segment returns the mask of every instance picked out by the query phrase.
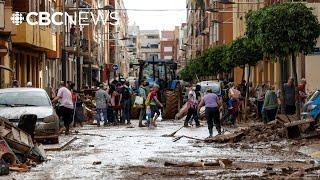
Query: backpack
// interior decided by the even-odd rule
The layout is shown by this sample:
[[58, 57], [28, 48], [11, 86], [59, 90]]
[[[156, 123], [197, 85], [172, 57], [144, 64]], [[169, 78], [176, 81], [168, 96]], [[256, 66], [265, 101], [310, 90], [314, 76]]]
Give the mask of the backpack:
[[124, 99], [130, 99], [131, 98], [131, 94], [129, 89], [125, 87], [124, 87], [122, 95]]

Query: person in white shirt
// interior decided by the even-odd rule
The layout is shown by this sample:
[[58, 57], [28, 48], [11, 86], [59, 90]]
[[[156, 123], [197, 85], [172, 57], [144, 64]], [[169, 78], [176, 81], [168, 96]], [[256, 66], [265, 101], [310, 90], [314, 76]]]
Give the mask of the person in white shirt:
[[64, 125], [66, 129], [65, 134], [68, 135], [69, 133], [69, 128], [70, 124], [72, 121], [73, 117], [73, 113], [74, 105], [72, 99], [72, 95], [71, 91], [67, 88], [65, 83], [62, 81], [60, 84], [60, 88], [58, 91], [57, 96], [51, 101], [54, 103], [60, 102], [59, 103], [59, 111], [62, 119], [64, 123]]

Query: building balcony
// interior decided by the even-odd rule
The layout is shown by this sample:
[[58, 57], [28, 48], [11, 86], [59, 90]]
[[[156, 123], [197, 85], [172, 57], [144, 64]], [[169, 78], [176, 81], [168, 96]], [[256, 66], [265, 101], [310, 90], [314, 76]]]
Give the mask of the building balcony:
[[7, 6], [7, 4], [4, 4], [4, 10], [3, 15], [5, 16], [0, 17], [0, 34], [3, 34], [7, 35], [11, 34], [11, 35], [16, 33], [16, 26], [13, 24], [12, 23], [10, 19], [12, 15], [12, 6]]
[[32, 48], [37, 50], [46, 51], [55, 51], [57, 50], [57, 46], [56, 35], [54, 34], [53, 33], [51, 28], [45, 27], [41, 27], [37, 25], [33, 26], [30, 25], [25, 22], [21, 23], [18, 27], [17, 25], [17, 30], [16, 35], [12, 36], [12, 39], [13, 43], [18, 44]]
[[[68, 12], [75, 12], [76, 10], [77, 4], [77, 0], [65, 0], [65, 10]], [[80, 0], [79, 8], [92, 8], [91, 4], [93, 3], [89, 0]]]

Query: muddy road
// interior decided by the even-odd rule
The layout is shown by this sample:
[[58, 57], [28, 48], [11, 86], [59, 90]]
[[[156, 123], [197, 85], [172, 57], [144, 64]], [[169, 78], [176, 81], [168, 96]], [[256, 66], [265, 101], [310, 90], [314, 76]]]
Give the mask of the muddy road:
[[[229, 178], [244, 178], [255, 179], [259, 177], [286, 177], [293, 173], [297, 169], [307, 167], [314, 163], [312, 158], [299, 152], [295, 149], [289, 147], [289, 142], [285, 141], [269, 143], [249, 144], [207, 144], [198, 140], [183, 138], [173, 143], [173, 137], [163, 137], [164, 134], [169, 134], [180, 128], [183, 122], [160, 122], [157, 128], [153, 130], [145, 128], [138, 128], [135, 121], [134, 128], [125, 126], [113, 127], [106, 127], [86, 126], [78, 130], [81, 134], [73, 135], [79, 138], [62, 151], [47, 151], [48, 161], [33, 168], [28, 173], [11, 173], [9, 177], [4, 177], [0, 178], [21, 180], [50, 179], [206, 179]], [[212, 162], [218, 159], [227, 159], [233, 162], [232, 166], [228, 167], [214, 166], [216, 167], [165, 167], [164, 162]], [[207, 126], [199, 128], [184, 128], [175, 135], [180, 136], [184, 135], [200, 139], [208, 137]], [[317, 171], [311, 173], [304, 176], [314, 178], [318, 177]]]

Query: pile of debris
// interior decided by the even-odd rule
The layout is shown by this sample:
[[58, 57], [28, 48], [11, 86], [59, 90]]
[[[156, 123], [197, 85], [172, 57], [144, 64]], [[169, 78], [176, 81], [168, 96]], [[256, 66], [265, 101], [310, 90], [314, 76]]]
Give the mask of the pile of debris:
[[240, 140], [243, 141], [250, 143], [262, 142], [277, 141], [287, 137], [287, 135], [286, 128], [277, 120], [267, 124], [262, 124], [250, 126], [251, 127], [242, 130], [241, 132], [243, 132], [243, 135]]
[[301, 120], [294, 119], [294, 116], [279, 115], [276, 120], [272, 121], [267, 124], [258, 124], [252, 125], [246, 128], [241, 128], [233, 132], [220, 135], [205, 140], [205, 142], [211, 143], [214, 142], [220, 143], [237, 142], [241, 141], [242, 142], [253, 143], [262, 142], [279, 141], [285, 138], [292, 139], [311, 137], [315, 137], [320, 135], [320, 132], [315, 130], [310, 131], [311, 123], [315, 122], [313, 119], [309, 119]]
[[6, 119], [0, 117], [0, 175], [5, 175], [9, 174], [10, 169], [12, 171], [24, 172], [28, 171], [31, 167], [36, 165], [38, 163], [44, 162], [46, 157], [45, 152], [41, 144], [35, 143], [31, 135], [25, 131], [21, 129], [16, 127]]

